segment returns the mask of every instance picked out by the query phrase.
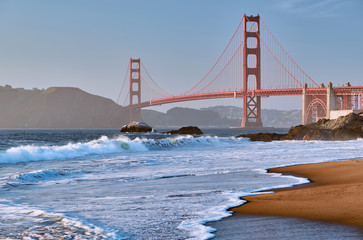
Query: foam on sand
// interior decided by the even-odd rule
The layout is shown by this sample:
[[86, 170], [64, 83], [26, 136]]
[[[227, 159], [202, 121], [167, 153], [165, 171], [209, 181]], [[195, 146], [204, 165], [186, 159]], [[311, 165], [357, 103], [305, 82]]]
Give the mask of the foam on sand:
[[208, 209], [198, 214], [201, 217], [186, 220], [182, 221], [178, 228], [184, 230], [188, 231], [192, 237], [190, 238], [195, 240], [200, 239], [208, 239], [213, 237], [215, 229], [209, 226], [203, 225], [207, 222], [221, 220], [221, 219], [232, 215], [232, 212], [226, 210], [232, 207], [238, 206], [244, 203], [245, 201], [238, 198], [245, 193], [231, 192], [226, 192], [222, 194], [229, 198], [227, 201], [224, 201], [224, 204], [219, 206]]

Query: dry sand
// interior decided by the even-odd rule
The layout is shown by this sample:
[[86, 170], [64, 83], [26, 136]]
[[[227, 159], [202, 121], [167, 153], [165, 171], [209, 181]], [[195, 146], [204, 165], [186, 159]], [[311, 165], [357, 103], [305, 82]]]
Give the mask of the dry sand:
[[314, 183], [302, 185], [298, 187], [274, 190], [274, 193], [243, 197], [249, 202], [238, 207], [231, 209], [237, 214], [253, 214], [269, 216], [295, 217], [332, 222], [357, 226], [363, 229], [363, 159], [358, 160], [354, 160], [309, 164], [270, 169], [269, 172], [297, 175], [308, 178]]

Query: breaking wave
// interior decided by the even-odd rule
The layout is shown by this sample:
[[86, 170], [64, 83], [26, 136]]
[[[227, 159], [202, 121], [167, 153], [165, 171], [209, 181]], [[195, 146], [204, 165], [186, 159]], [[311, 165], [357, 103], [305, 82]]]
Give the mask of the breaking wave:
[[101, 138], [87, 142], [69, 143], [62, 146], [45, 146], [27, 145], [9, 148], [5, 151], [0, 152], [0, 164], [13, 163], [50, 160], [68, 159], [88, 156], [93, 155], [133, 152], [140, 152], [158, 149], [183, 146], [186, 145], [199, 144], [228, 143], [237, 141], [239, 142], [248, 140], [242, 139], [237, 139], [232, 137], [228, 138], [213, 137], [207, 136], [200, 137], [186, 136], [181, 136], [173, 138], [172, 137], [160, 139], [143, 139], [137, 138], [132, 140], [124, 136], [121, 136], [115, 139], [110, 139], [104, 135]]
[[[6, 226], [0, 234], [0, 239], [126, 239], [114, 231], [102, 228], [90, 223], [86, 223], [76, 218], [71, 218], [59, 213], [48, 212], [38, 209], [31, 208], [27, 206], [15, 204], [12, 204], [0, 198], [0, 219], [3, 225]], [[17, 227], [15, 232], [13, 228], [14, 224]]]
[[5, 182], [5, 186], [10, 187], [14, 187], [18, 186], [23, 185], [35, 184], [41, 181], [54, 181], [59, 180], [64, 178], [68, 178], [74, 176], [78, 176], [84, 172], [80, 171], [63, 171], [59, 170], [45, 169], [46, 170], [41, 170], [23, 173], [22, 173], [12, 176], [0, 180], [1, 182]]

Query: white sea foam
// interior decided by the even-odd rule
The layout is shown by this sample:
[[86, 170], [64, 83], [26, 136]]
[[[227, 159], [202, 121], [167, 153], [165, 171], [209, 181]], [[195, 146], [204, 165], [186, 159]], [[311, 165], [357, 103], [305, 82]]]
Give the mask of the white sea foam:
[[[232, 215], [232, 211], [227, 211], [229, 208], [239, 206], [247, 202], [240, 198], [253, 195], [266, 194], [273, 193], [273, 188], [260, 188], [252, 192], [232, 192], [224, 193], [222, 194], [228, 198], [228, 201], [224, 201], [223, 205], [215, 206], [197, 214], [201, 217], [185, 220], [177, 227], [187, 231], [192, 235], [189, 239], [193, 240], [208, 239], [213, 238], [215, 235], [212, 233], [217, 229], [204, 225], [208, 222], [220, 220], [224, 218]], [[307, 178], [290, 176], [291, 175], [283, 175], [279, 173], [268, 173], [272, 177], [282, 177], [288, 179], [292, 179], [297, 182], [290, 184], [286, 184], [274, 186], [274, 188], [282, 188], [291, 187], [298, 184], [302, 184], [311, 182]], [[254, 171], [265, 174], [268, 172], [262, 169], [257, 169]], [[265, 191], [270, 190], [272, 191]]]
[[241, 141], [241, 139], [227, 138], [209, 137], [210, 136], [194, 138], [193, 136], [181, 136], [173, 138], [155, 139], [142, 139], [138, 138], [131, 140], [125, 136], [121, 136], [115, 139], [110, 139], [104, 135], [100, 139], [87, 142], [69, 143], [67, 145], [59, 146], [42, 146], [28, 145], [10, 148], [5, 151], [0, 153], [0, 164], [9, 163], [15, 163], [36, 161], [49, 160], [67, 159], [87, 156], [92, 155], [109, 154], [127, 152], [140, 152], [147, 151], [151, 149], [156, 149], [181, 146], [195, 144], [213, 144], [222, 142]]
[[[5, 225], [9, 225], [10, 230], [12, 225], [16, 224], [18, 229], [11, 235], [20, 239], [77, 239], [127, 239], [119, 235], [116, 232], [101, 228], [89, 223], [85, 223], [79, 219], [67, 217], [62, 214], [49, 212], [22, 205], [12, 203], [4, 199], [0, 199], [0, 220]], [[22, 224], [18, 224], [20, 221]], [[6, 232], [1, 234], [6, 234]]]
[[302, 177], [298, 177], [291, 175], [285, 175], [281, 173], [267, 173], [269, 172], [265, 169], [254, 169], [254, 171], [260, 173], [265, 174], [269, 174], [270, 178], [271, 177], [283, 178], [293, 180], [291, 184], [286, 184], [276, 185], [271, 188], [272, 187], [260, 188], [255, 190], [255, 192], [270, 190], [273, 191], [273, 189], [283, 188], [294, 187], [292, 186], [303, 184], [310, 183], [309, 179], [307, 178]]
[[224, 218], [232, 215], [232, 211], [227, 211], [229, 208], [238, 206], [242, 204], [246, 201], [240, 199], [240, 196], [244, 195], [247, 193], [239, 192], [226, 192], [222, 194], [227, 200], [222, 201], [224, 202], [221, 205], [212, 207], [208, 209], [198, 213], [199, 218], [190, 219], [182, 221], [178, 228], [188, 231], [192, 237], [188, 238], [193, 240], [204, 239], [208, 239], [214, 236], [213, 232], [217, 230], [209, 226], [203, 225], [208, 222], [220, 220]]
[[29, 145], [17, 147], [13, 147], [9, 149], [4, 152], [0, 153], [0, 163], [14, 163], [45, 160], [66, 159], [86, 156], [88, 155], [101, 154], [116, 153], [128, 151], [147, 151], [147, 148], [142, 144], [136, 141], [131, 141], [126, 138], [114, 139], [110, 139], [104, 136], [99, 139], [83, 143], [82, 142], [76, 143], [70, 143], [66, 145], [60, 146], [39, 146]]

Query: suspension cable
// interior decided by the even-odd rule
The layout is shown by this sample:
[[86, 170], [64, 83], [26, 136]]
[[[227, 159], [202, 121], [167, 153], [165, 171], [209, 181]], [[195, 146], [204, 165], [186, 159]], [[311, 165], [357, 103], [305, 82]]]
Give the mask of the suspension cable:
[[129, 61], [129, 64], [128, 64], [126, 73], [124, 79], [122, 86], [117, 99], [116, 103], [118, 103], [120, 97], [124, 87], [125, 86], [126, 78], [129, 72], [130, 63]]
[[[294, 80], [302, 86], [303, 86], [303, 84], [295, 78], [277, 58], [271, 50], [260, 36], [260, 34], [258, 33], [256, 28], [254, 28], [256, 31], [256, 33], [260, 39], [264, 44], [268, 50], [269, 50], [272, 55], [276, 60], [285, 70]], [[249, 17], [246, 17], [248, 22], [250, 22], [248, 18]]]
[[195, 94], [199, 93], [206, 88], [215, 81], [226, 68], [230, 63], [235, 56], [236, 54], [240, 49], [243, 43], [242, 41], [238, 48], [233, 55], [229, 60], [227, 63], [220, 72], [216, 75], [212, 81], [211, 81], [204, 87], [198, 91], [193, 94]]
[[319, 86], [316, 82], [311, 79], [310, 76], [307, 75], [304, 70], [303, 71], [300, 67], [290, 56], [280, 44], [269, 29], [261, 18], [260, 19], [261, 21], [267, 30], [278, 45], [288, 57], [298, 68], [300, 70], [301, 70], [304, 75], [317, 86]]
[[[226, 68], [230, 63], [235, 56], [236, 54], [240, 49], [243, 44], [243, 41], [242, 41], [235, 52], [234, 53], [227, 63], [219, 73], [214, 77], [212, 81], [211, 81], [205, 86], [201, 89], [199, 91], [195, 92], [196, 93], [194, 94], [199, 93], [206, 88], [217, 79], [220, 75]], [[254, 24], [255, 23], [252, 23], [250, 28], [249, 31], [251, 30]]]
[[[171, 94], [162, 89], [153, 79], [149, 73], [146, 68], [141, 61], [140, 61], [143, 68], [153, 83], [163, 92], [168, 96], [173, 96], [173, 94]], [[161, 95], [165, 96], [162, 94], [161, 94]]]
[[168, 97], [171, 95], [166, 95], [159, 92], [151, 87], [143, 77], [141, 77], [141, 81], [147, 85], [147, 87], [148, 87], [155, 93], [161, 96]]
[[236, 29], [233, 35], [229, 41], [227, 45], [224, 49], [222, 53], [214, 64], [211, 68], [199, 82], [193, 87], [187, 91], [180, 95], [184, 95], [191, 91], [199, 85], [209, 74], [214, 68], [220, 60], [222, 56], [223, 56], [230, 44], [234, 38], [240, 27], [243, 21], [243, 17]]
[[127, 106], [125, 105], [127, 100], [127, 99], [129, 96], [130, 92], [127, 92], [127, 94], [125, 98], [124, 102], [122, 106]]

